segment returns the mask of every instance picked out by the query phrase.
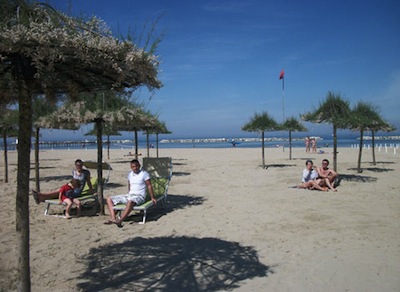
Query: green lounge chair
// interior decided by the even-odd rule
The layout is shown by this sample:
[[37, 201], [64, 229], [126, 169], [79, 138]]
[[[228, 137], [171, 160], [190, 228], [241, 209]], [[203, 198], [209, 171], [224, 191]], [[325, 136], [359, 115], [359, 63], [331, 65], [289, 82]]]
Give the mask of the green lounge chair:
[[[96, 206], [97, 202], [97, 194], [89, 194], [89, 188], [87, 184], [86, 184], [81, 194], [77, 199], [81, 200], [82, 207], [92, 205]], [[49, 213], [50, 207], [55, 205], [64, 207], [66, 206], [64, 204], [60, 205], [58, 198], [56, 199], [51, 199], [45, 200], [46, 206], [44, 213], [45, 216], [50, 215]], [[112, 169], [111, 165], [106, 162], [102, 162], [102, 169], [107, 170], [106, 177], [102, 179], [105, 186], [109, 180], [109, 176]], [[93, 161], [83, 161], [83, 166], [89, 169], [97, 169], [97, 162]], [[94, 177], [91, 177], [92, 188], [96, 191], [98, 183], [98, 179]], [[65, 217], [61, 215], [51, 215], [57, 217]]]
[[[172, 176], [172, 161], [170, 157], [163, 157], [161, 158], [143, 158], [143, 169], [149, 172], [151, 178], [150, 180], [152, 184], [156, 201], [157, 201], [155, 205], [151, 200], [148, 192], [147, 194], [145, 203], [133, 206], [133, 211], [139, 212], [143, 214], [142, 221], [138, 224], [145, 224], [147, 215], [147, 210], [154, 206], [159, 204], [160, 201], [164, 210], [167, 198], [169, 184]], [[118, 204], [113, 207], [119, 217], [121, 213], [126, 207], [126, 204]]]

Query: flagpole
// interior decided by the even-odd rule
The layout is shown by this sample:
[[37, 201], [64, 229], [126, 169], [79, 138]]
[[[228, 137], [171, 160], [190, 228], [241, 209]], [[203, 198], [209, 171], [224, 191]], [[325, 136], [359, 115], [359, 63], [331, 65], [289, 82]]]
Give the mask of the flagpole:
[[[282, 110], [283, 118], [282, 125], [285, 121], [285, 102], [284, 85], [284, 77], [285, 73], [283, 69], [282, 70], [280, 74], [279, 79], [282, 79]], [[283, 148], [283, 153], [285, 150], [285, 146], [284, 139], [282, 144]]]
[[282, 79], [282, 101], [283, 117], [283, 123], [285, 120], [285, 101], [284, 86], [284, 76]]

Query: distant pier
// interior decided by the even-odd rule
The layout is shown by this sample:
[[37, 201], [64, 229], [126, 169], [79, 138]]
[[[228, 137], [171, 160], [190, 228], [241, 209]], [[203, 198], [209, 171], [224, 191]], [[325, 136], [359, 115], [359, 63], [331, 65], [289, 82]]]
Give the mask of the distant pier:
[[[89, 147], [94, 145], [98, 145], [96, 141], [61, 141], [57, 142], [39, 142], [39, 148], [43, 149], [66, 148], [84, 148]], [[32, 143], [32, 147], [34, 147], [34, 143]]]
[[[97, 141], [69, 141], [47, 142], [41, 142], [40, 140], [39, 145], [39, 149], [54, 149], [61, 148], [65, 149], [72, 148], [76, 149], [79, 148], [84, 148], [92, 146], [97, 145]], [[18, 145], [14, 142], [15, 143], [8, 143], [7, 145], [7, 149], [10, 150], [16, 150], [17, 146]], [[31, 146], [33, 150], [35, 146], [35, 141], [32, 141]], [[1, 145], [0, 149], [3, 150], [3, 145]], [[103, 142], [106, 146], [106, 142], [103, 141]]]

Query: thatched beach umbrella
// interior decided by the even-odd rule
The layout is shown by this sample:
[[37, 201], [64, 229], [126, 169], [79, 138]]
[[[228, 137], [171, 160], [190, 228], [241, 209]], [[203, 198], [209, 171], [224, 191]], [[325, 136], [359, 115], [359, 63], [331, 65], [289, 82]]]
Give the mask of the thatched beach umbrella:
[[[130, 109], [129, 107], [124, 110], [126, 114], [123, 119], [118, 120], [115, 127], [122, 131], [133, 131], [134, 133], [135, 152], [134, 155], [136, 159], [139, 155], [138, 150], [138, 132], [145, 130], [146, 127], [155, 124], [156, 118], [155, 116], [139, 107], [133, 107]], [[134, 111], [134, 113], [129, 114], [130, 111]]]
[[350, 112], [349, 101], [345, 100], [338, 94], [329, 91], [324, 101], [320, 104], [318, 108], [314, 110], [301, 115], [302, 120], [311, 122], [316, 123], [327, 123], [332, 124], [333, 132], [333, 167], [336, 172], [337, 170], [337, 129], [344, 129], [348, 127], [349, 123]]
[[145, 131], [146, 131], [147, 136], [150, 134], [155, 134], [156, 136], [156, 156], [158, 159], [159, 155], [159, 134], [171, 134], [172, 132], [167, 129], [165, 122], [163, 122], [157, 119], [154, 124], [149, 127], [146, 127]]
[[158, 61], [153, 52], [139, 47], [131, 42], [132, 38], [122, 40], [116, 39], [106, 25], [96, 17], [86, 20], [69, 17], [55, 10], [46, 4], [20, 0], [0, 1], [0, 79], [4, 78], [8, 82], [1, 82], [0, 92], [5, 91], [10, 98], [10, 102], [17, 101], [19, 105], [18, 161], [16, 207], [16, 218], [19, 260], [18, 291], [30, 291], [29, 248], [29, 185], [31, 136], [32, 126], [32, 97], [36, 94], [45, 94], [47, 98], [57, 101], [61, 93], [68, 93], [69, 98], [79, 100], [79, 92], [86, 92], [111, 89], [122, 92], [126, 88], [134, 89], [144, 85], [151, 89], [160, 88], [161, 84], [157, 77]]
[[[131, 105], [129, 106], [125, 106], [117, 110], [89, 110], [90, 105], [88, 106], [86, 102], [78, 102], [67, 104], [61, 107], [50, 116], [60, 124], [64, 124], [68, 123], [71, 125], [78, 127], [83, 124], [95, 123], [95, 126], [97, 139], [98, 161], [102, 161], [102, 138], [104, 130], [104, 123], [114, 128], [123, 130], [127, 128], [127, 125], [141, 124], [141, 122], [145, 117], [142, 110]], [[98, 198], [100, 205], [100, 214], [104, 215], [104, 202], [102, 178], [103, 178], [101, 164], [99, 164], [97, 169], [98, 185]]]
[[355, 130], [360, 132], [359, 145], [359, 152], [357, 166], [357, 172], [362, 173], [361, 164], [362, 152], [363, 148], [364, 134], [365, 131], [370, 130], [372, 131], [372, 148], [373, 164], [376, 165], [375, 158], [375, 152], [374, 133], [376, 129], [391, 131], [393, 128], [381, 118], [376, 107], [371, 104], [366, 102], [361, 101], [356, 104], [351, 113], [350, 124], [350, 129]]
[[307, 127], [306, 129], [295, 117], [291, 117], [291, 118], [286, 119], [282, 125], [282, 129], [284, 130], [288, 130], [289, 132], [289, 160], [292, 160], [292, 133], [293, 131], [298, 132], [303, 132], [307, 131]]
[[280, 128], [278, 123], [271, 117], [270, 117], [268, 113], [264, 112], [260, 113], [255, 113], [248, 123], [246, 123], [242, 128], [242, 130], [252, 132], [261, 132], [262, 148], [262, 167], [265, 168], [265, 131], [270, 131], [279, 130]]
[[[107, 136], [107, 143], [106, 141], [107, 147], [107, 159], [110, 159], [110, 136], [121, 136], [121, 133], [113, 128], [110, 124], [105, 124], [103, 130], [103, 135]], [[85, 132], [85, 136], [97, 136], [98, 129], [95, 123], [93, 129], [86, 133]]]

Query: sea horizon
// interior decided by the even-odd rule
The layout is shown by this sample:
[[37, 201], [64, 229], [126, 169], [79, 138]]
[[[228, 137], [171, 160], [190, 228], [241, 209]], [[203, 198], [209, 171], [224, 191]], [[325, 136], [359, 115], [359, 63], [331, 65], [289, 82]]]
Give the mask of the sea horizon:
[[[262, 145], [260, 137], [234, 137], [226, 138], [222, 137], [218, 138], [203, 137], [197, 138], [160, 138], [158, 142], [158, 147], [161, 148], [230, 148], [234, 147], [241, 148], [256, 148]], [[91, 139], [84, 139], [70, 140], [54, 139], [40, 140], [39, 149], [97, 149], [97, 143], [96, 138]], [[375, 135], [375, 147], [399, 147], [400, 143], [400, 136], [394, 135]], [[289, 138], [281, 136], [274, 137], [265, 137], [264, 142], [266, 148], [284, 147], [289, 148]], [[134, 139], [112, 139], [110, 136], [110, 149], [120, 149], [133, 150], [135, 146]], [[358, 147], [360, 141], [358, 135], [347, 135], [344, 137], [338, 136], [338, 147]], [[327, 148], [333, 146], [333, 140], [331, 135], [327, 136], [310, 136], [311, 138], [315, 137], [317, 141], [317, 148]], [[302, 137], [296, 137], [292, 138], [292, 148], [301, 148], [305, 147], [304, 136]], [[138, 140], [138, 148], [147, 148], [146, 136], [140, 136]], [[364, 138], [364, 147], [371, 147], [372, 143], [371, 136], [367, 135]], [[7, 150], [16, 150], [17, 140], [7, 143]], [[151, 148], [157, 147], [157, 142], [154, 135], [149, 138], [149, 144]], [[103, 137], [103, 148], [107, 148], [107, 140]], [[4, 150], [3, 143], [0, 143], [0, 149]], [[34, 146], [34, 139], [32, 139], [32, 150]]]

